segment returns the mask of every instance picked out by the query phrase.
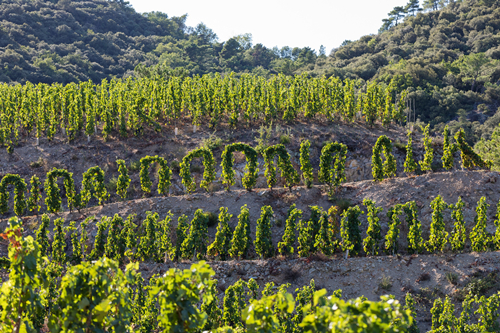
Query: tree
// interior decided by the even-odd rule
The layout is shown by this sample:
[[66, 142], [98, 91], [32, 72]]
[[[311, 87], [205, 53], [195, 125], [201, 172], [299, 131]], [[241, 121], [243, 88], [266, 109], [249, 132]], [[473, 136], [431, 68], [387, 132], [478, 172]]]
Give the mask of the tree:
[[395, 6], [392, 11], [388, 13], [389, 17], [390, 17], [393, 19], [395, 26], [397, 26], [400, 19], [404, 18], [405, 10], [406, 9], [402, 6]]
[[473, 53], [461, 56], [458, 60], [458, 65], [461, 74], [465, 77], [466, 81], [471, 81], [471, 91], [474, 91], [476, 84], [478, 79], [482, 79], [486, 80], [489, 76], [495, 69], [493, 65], [493, 60], [485, 55], [485, 53]]
[[425, 9], [432, 10], [437, 10], [440, 0], [424, 0], [423, 4], [423, 8]]
[[405, 12], [410, 14], [415, 17], [415, 13], [422, 10], [420, 7], [419, 2], [419, 0], [410, 0], [405, 7]]

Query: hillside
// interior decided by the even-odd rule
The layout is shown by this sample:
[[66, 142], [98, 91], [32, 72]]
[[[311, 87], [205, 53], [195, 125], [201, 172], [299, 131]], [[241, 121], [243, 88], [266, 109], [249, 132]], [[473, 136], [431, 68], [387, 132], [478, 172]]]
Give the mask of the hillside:
[[63, 83], [134, 76], [171, 75], [191, 75], [218, 72], [252, 73], [268, 77], [274, 74], [296, 75], [306, 72], [313, 76], [332, 75], [342, 78], [359, 79], [356, 89], [365, 90], [365, 81], [375, 81], [389, 84], [392, 79], [397, 85], [397, 91], [408, 89], [409, 107], [415, 111], [408, 115], [408, 121], [416, 120], [431, 124], [436, 131], [442, 132], [444, 125], [448, 123], [453, 133], [461, 127], [465, 129], [468, 141], [472, 144], [482, 138], [489, 139], [494, 129], [500, 122], [500, 114], [496, 114], [500, 99], [500, 89], [497, 84], [500, 74], [498, 65], [500, 42], [500, 1], [478, 1], [450, 2], [442, 9], [409, 14], [399, 23], [378, 34], [365, 36], [356, 41], [347, 41], [328, 55], [306, 48], [284, 47], [280, 49], [269, 49], [260, 44], [252, 45], [251, 35], [241, 35], [226, 41], [219, 41], [214, 31], [202, 24], [196, 27], [186, 27], [185, 22], [186, 16], [169, 18], [166, 14], [157, 12], [140, 15], [123, 2], [98, 0], [94, 1], [20, 1], [8, 0], [0, 3], [0, 65], [3, 69], [0, 81], [9, 83], [26, 82]]
[[414, 103], [417, 117], [441, 130], [447, 122], [453, 130], [462, 127], [467, 131], [470, 138], [475, 141], [482, 137], [489, 138], [493, 129], [499, 122], [498, 113], [493, 119], [489, 118], [496, 114], [499, 104], [500, 91], [498, 84], [500, 77], [500, 70], [498, 59], [500, 59], [500, 1], [450, 1], [443, 9], [409, 14], [397, 24], [378, 34], [365, 36], [356, 41], [345, 41], [345, 45], [333, 50], [326, 60], [316, 64], [312, 71], [317, 74], [334, 75], [386, 82], [398, 77], [402, 85], [408, 87], [410, 92], [409, 97]]

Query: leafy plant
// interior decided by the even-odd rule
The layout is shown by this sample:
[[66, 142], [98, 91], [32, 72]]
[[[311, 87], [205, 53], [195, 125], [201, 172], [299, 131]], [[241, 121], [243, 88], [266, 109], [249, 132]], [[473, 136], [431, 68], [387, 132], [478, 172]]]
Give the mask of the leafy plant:
[[268, 188], [272, 188], [277, 182], [276, 173], [276, 169], [274, 165], [274, 159], [275, 155], [279, 156], [277, 164], [281, 171], [281, 177], [285, 179], [286, 186], [290, 188], [299, 182], [299, 178], [298, 174], [294, 168], [290, 161], [290, 156], [283, 144], [279, 144], [277, 145], [268, 147], [262, 151], [264, 157], [265, 167], [265, 175], [267, 179]]
[[36, 212], [37, 216], [41, 208], [40, 203], [42, 199], [41, 190], [41, 185], [42, 185], [39, 179], [36, 175], [33, 175], [30, 180], [31, 187], [30, 189], [30, 193], [29, 197], [27, 201], [27, 207], [28, 211], [32, 212]]
[[381, 232], [380, 219], [377, 215], [384, 210], [382, 207], [376, 207], [375, 202], [369, 199], [365, 198], [363, 201], [363, 205], [365, 205], [367, 209], [367, 218], [368, 222], [367, 237], [363, 240], [364, 252], [373, 256], [378, 254], [379, 244], [382, 239]]
[[0, 182], [0, 213], [4, 214], [8, 212], [8, 207], [9, 193], [7, 192], [7, 188], [8, 184], [14, 185], [14, 194], [15, 192], [14, 201], [14, 211], [16, 215], [21, 216], [24, 212], [26, 208], [25, 196], [25, 192], [27, 188], [25, 181], [18, 175], [8, 174], [4, 176]]
[[222, 160], [221, 164], [222, 172], [222, 180], [228, 191], [230, 186], [235, 184], [233, 167], [234, 161], [233, 153], [236, 151], [242, 152], [245, 156], [246, 160], [245, 173], [242, 179], [242, 184], [247, 190], [251, 190], [255, 186], [259, 170], [258, 168], [257, 151], [248, 145], [243, 143], [233, 143], [226, 146], [222, 154]]
[[211, 256], [218, 256], [222, 260], [226, 260], [229, 255], [230, 246], [230, 242], [232, 234], [231, 230], [228, 223], [232, 217], [232, 214], [228, 214], [228, 209], [221, 207], [219, 217], [219, 223], [215, 237], [214, 242], [209, 246], [207, 250], [207, 254]]
[[421, 224], [420, 220], [418, 220], [416, 204], [415, 201], [408, 201], [403, 207], [404, 213], [405, 211], [408, 230], [408, 249], [409, 253], [414, 253], [418, 254], [423, 252], [424, 247], [424, 241], [422, 235], [422, 231]]
[[421, 170], [424, 171], [429, 171], [431, 170], [431, 166], [432, 164], [434, 151], [432, 147], [432, 138], [430, 138], [430, 124], [428, 124], [425, 128], [421, 128], [424, 134], [424, 147], [425, 151], [423, 160], [419, 162]]
[[296, 221], [302, 217], [302, 211], [299, 209], [297, 209], [294, 203], [289, 209], [288, 218], [287, 216], [285, 231], [281, 242], [278, 243], [278, 250], [281, 255], [294, 254], [294, 248], [293, 246], [296, 240]]
[[205, 213], [200, 209], [195, 211], [193, 220], [191, 221], [191, 225], [189, 229], [189, 233], [182, 243], [181, 248], [182, 258], [198, 258], [199, 261], [205, 256], [207, 251], [208, 235], [208, 226], [207, 228], [208, 219]]
[[430, 238], [425, 244], [426, 249], [431, 253], [438, 251], [442, 252], [447, 242], [448, 232], [446, 232], [443, 217], [443, 212], [448, 206], [439, 194], [431, 203], [432, 213], [432, 219], [430, 229]]
[[238, 223], [234, 231], [230, 246], [229, 253], [232, 258], [242, 258], [247, 252], [251, 243], [250, 232], [249, 211], [246, 204], [241, 207], [241, 212], [238, 216]]
[[404, 205], [398, 204], [388, 210], [387, 216], [389, 219], [389, 229], [385, 237], [385, 247], [386, 253], [392, 253], [393, 255], [397, 253], [398, 249], [398, 245], [399, 233], [400, 232], [399, 227], [401, 223], [399, 216], [402, 214], [403, 206]]
[[304, 181], [304, 183], [308, 189], [311, 187], [314, 180], [313, 169], [310, 160], [310, 146], [311, 144], [309, 140], [304, 140], [301, 142], [300, 149], [300, 161], [302, 174]]
[[167, 162], [164, 158], [156, 156], [147, 156], [140, 159], [141, 166], [140, 173], [141, 189], [145, 192], [150, 193], [152, 183], [149, 177], [148, 169], [151, 163], [156, 162], [160, 167], [158, 174], [158, 193], [166, 196], [169, 192], [169, 188], [171, 184], [171, 171], [168, 166]]
[[409, 130], [407, 134], [408, 138], [408, 141], [406, 147], [406, 158], [404, 164], [404, 172], [408, 174], [410, 174], [416, 170], [418, 165], [417, 164], [414, 159], [413, 155], [412, 136], [412, 131]]
[[215, 161], [212, 153], [210, 149], [204, 148], [199, 148], [192, 151], [184, 157], [180, 165], [180, 174], [182, 181], [187, 193], [193, 192], [195, 190], [196, 186], [192, 179], [189, 167], [191, 162], [193, 158], [203, 157], [203, 162], [204, 168], [203, 179], [200, 184], [200, 187], [205, 189], [208, 193], [209, 189], [209, 186], [215, 178]]
[[127, 191], [130, 185], [131, 180], [128, 174], [128, 170], [127, 168], [124, 160], [119, 159], [115, 162], [118, 164], [118, 171], [120, 174], [117, 181], [116, 192], [123, 200], [127, 197]]
[[274, 214], [272, 208], [269, 206], [263, 206], [261, 209], [261, 216], [257, 221], [256, 238], [254, 243], [256, 252], [261, 258], [271, 258], [274, 254], [274, 248], [272, 243], [271, 226], [271, 220]]
[[490, 234], [486, 231], [487, 221], [487, 210], [489, 206], [486, 202], [486, 197], [481, 197], [478, 203], [476, 208], [475, 225], [472, 230], [470, 234], [471, 246], [472, 250], [476, 252], [483, 252], [487, 251], [490, 240]]
[[467, 236], [465, 222], [463, 214], [463, 208], [465, 204], [459, 196], [457, 203], [454, 205], [450, 205], [449, 209], [452, 209], [451, 217], [454, 222], [454, 227], [451, 233], [450, 241], [452, 250], [455, 252], [461, 252], [464, 250]]
[[350, 207], [342, 213], [341, 226], [342, 250], [346, 252], [346, 256], [348, 256], [349, 252], [354, 255], [358, 254], [361, 248], [362, 242], [361, 236], [359, 216], [363, 213], [358, 206], [353, 206], [355, 207]]
[[[320, 170], [317, 178], [322, 182], [327, 184], [329, 188], [329, 195], [332, 196], [336, 190], [345, 179], [345, 164], [347, 152], [347, 146], [341, 143], [327, 143], [322, 149], [320, 159]], [[333, 167], [331, 165], [335, 157], [335, 161]]]
[[[378, 138], [376, 143], [373, 148], [372, 161], [372, 173], [374, 181], [381, 181], [384, 177], [391, 177], [396, 175], [396, 161], [392, 153], [392, 143], [390, 139], [384, 135], [383, 135]], [[380, 155], [383, 151], [385, 159], [383, 164]]]

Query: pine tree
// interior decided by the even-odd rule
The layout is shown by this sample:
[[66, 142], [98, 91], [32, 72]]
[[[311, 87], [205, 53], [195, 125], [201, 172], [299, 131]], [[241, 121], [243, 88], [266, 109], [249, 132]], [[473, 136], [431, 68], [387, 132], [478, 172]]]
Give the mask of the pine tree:
[[452, 209], [451, 217], [454, 222], [454, 227], [451, 233], [450, 241], [452, 250], [460, 253], [464, 250], [467, 236], [465, 222], [463, 214], [463, 208], [465, 204], [459, 196], [457, 203], [454, 205], [450, 205], [449, 209]]
[[256, 238], [254, 243], [256, 252], [261, 258], [271, 258], [274, 254], [274, 248], [272, 243], [271, 224], [271, 220], [274, 214], [271, 206], [263, 206], [261, 209], [261, 215], [257, 222], [256, 234]]
[[246, 204], [241, 207], [241, 212], [238, 216], [238, 223], [234, 231], [231, 241], [229, 253], [232, 258], [242, 258], [247, 251], [249, 246], [248, 238], [250, 238], [249, 229], [249, 211]]
[[207, 254], [211, 256], [219, 256], [220, 260], [225, 260], [229, 257], [230, 243], [232, 233], [228, 223], [233, 215], [228, 213], [228, 208], [221, 207], [219, 217], [219, 224], [218, 224], [214, 242], [209, 246], [207, 250]]
[[363, 201], [363, 205], [367, 206], [367, 218], [368, 222], [367, 237], [363, 241], [364, 249], [365, 253], [373, 255], [378, 255], [379, 244], [382, 239], [381, 232], [380, 219], [377, 215], [384, 210], [382, 207], [376, 207], [375, 202], [369, 199], [365, 198]]
[[447, 242], [448, 232], [446, 232], [443, 217], [443, 210], [449, 206], [445, 203], [439, 194], [431, 203], [432, 213], [432, 219], [430, 229], [430, 238], [425, 244], [426, 249], [431, 253], [438, 251], [442, 252]]
[[416, 205], [415, 201], [411, 201], [406, 203], [403, 207], [404, 211], [406, 215], [406, 219], [408, 228], [408, 253], [415, 253], [420, 254], [423, 250], [423, 241], [421, 223], [418, 219]]
[[432, 166], [433, 158], [434, 151], [432, 147], [432, 138], [430, 138], [430, 124], [428, 124], [424, 129], [422, 126], [422, 128], [424, 135], [424, 144], [425, 152], [423, 160], [419, 162], [422, 171], [430, 171]]
[[472, 250], [476, 252], [482, 252], [487, 251], [490, 240], [490, 234], [486, 231], [487, 217], [487, 210], [489, 206], [486, 202], [486, 197], [481, 197], [478, 203], [476, 208], [475, 225], [470, 233], [471, 245]]
[[412, 136], [412, 132], [409, 130], [407, 134], [408, 138], [408, 141], [406, 147], [406, 158], [404, 164], [404, 172], [408, 174], [412, 173], [416, 170], [418, 166], [414, 159], [413, 155]]
[[341, 226], [342, 248], [343, 251], [346, 251], [346, 258], [349, 254], [349, 252], [354, 255], [358, 254], [361, 248], [362, 242], [360, 228], [359, 230], [360, 224], [359, 217], [362, 213], [358, 205], [353, 207], [350, 207], [342, 213]]

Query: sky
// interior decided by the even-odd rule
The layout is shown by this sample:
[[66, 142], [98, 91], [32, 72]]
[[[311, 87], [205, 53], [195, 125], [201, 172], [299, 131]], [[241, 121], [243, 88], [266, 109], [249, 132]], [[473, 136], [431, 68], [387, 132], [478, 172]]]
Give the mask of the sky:
[[249, 1], [221, 0], [128, 0], [135, 10], [140, 13], [155, 11], [166, 13], [170, 17], [188, 14], [187, 25], [193, 27], [202, 22], [216, 33], [220, 42], [225, 41], [234, 36], [246, 33], [252, 34], [254, 45], [260, 43], [269, 48], [276, 46], [309, 47], [317, 51], [323, 44], [328, 54], [332, 48], [338, 47], [344, 40], [355, 40], [365, 35], [376, 34], [382, 23], [382, 19], [388, 17], [388, 13], [396, 6], [404, 6], [409, 0], [309, 0], [305, 1], [289, 0], [255, 0]]

